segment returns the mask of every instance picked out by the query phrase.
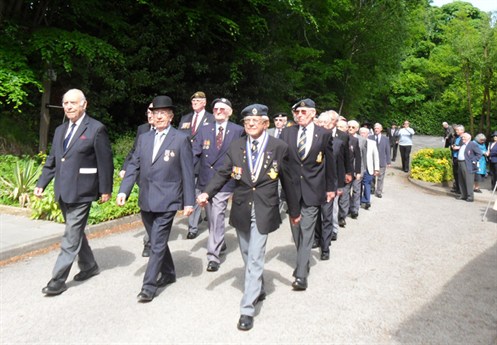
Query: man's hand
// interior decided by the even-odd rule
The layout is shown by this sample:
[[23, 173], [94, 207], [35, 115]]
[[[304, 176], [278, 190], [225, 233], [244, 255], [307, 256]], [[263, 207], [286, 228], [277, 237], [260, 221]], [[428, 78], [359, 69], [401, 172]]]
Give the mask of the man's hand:
[[118, 175], [119, 175], [119, 176], [121, 179], [124, 178], [125, 174], [125, 170], [121, 170]]
[[327, 202], [330, 202], [335, 198], [336, 194], [336, 193], [332, 191], [333, 192], [329, 192], [325, 193], [327, 194]]
[[379, 176], [380, 172], [379, 170], [375, 170], [373, 176]]
[[300, 216], [293, 218], [294, 217], [290, 217], [290, 220], [292, 225], [296, 225], [299, 224], [299, 223], [301, 219], [301, 215], [298, 215]]
[[360, 181], [362, 176], [359, 172], [357, 175], [356, 173], [356, 180]]
[[183, 215], [186, 217], [190, 216], [193, 212], [193, 207], [191, 206], [185, 206], [183, 211]]
[[124, 206], [126, 202], [126, 196], [123, 194], [118, 194], [118, 195], [116, 199], [116, 204], [119, 206]]
[[100, 199], [99, 201], [100, 203], [104, 203], [108, 201], [109, 199], [110, 201], [111, 195], [112, 194], [102, 194]]
[[200, 193], [197, 198], [197, 203], [200, 205], [198, 206], [205, 207], [207, 205], [209, 197], [207, 193]]
[[40, 187], [35, 187], [34, 191], [34, 195], [39, 198], [42, 198], [43, 197], [43, 193], [44, 189]]
[[345, 177], [345, 183], [348, 184], [352, 181], [352, 175], [350, 174], [346, 174]]

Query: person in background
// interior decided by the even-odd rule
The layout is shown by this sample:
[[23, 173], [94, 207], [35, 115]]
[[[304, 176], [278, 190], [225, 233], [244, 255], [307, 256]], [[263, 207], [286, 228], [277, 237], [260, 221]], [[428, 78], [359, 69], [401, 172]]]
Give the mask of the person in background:
[[276, 138], [280, 138], [283, 128], [287, 127], [288, 118], [286, 113], [279, 112], [274, 115], [273, 120], [275, 127], [267, 130], [268, 134], [275, 137]]
[[[192, 146], [196, 138], [198, 132], [201, 127], [215, 123], [214, 115], [206, 110], [206, 94], [202, 91], [196, 91], [191, 97], [191, 102], [192, 112], [182, 116], [179, 124], [178, 129], [189, 136]], [[198, 235], [199, 231], [198, 226], [203, 220], [201, 213], [201, 208], [195, 203], [194, 209], [188, 220], [188, 232], [186, 238], [189, 239], [195, 239]], [[195, 178], [196, 180], [198, 178], [200, 166], [198, 164], [194, 166]], [[200, 190], [196, 189], [196, 195], [200, 194]]]
[[365, 127], [361, 127], [359, 131], [360, 136], [367, 139], [366, 143], [363, 147], [363, 151], [361, 151], [361, 157], [363, 161], [362, 167], [364, 167], [363, 174], [362, 183], [361, 206], [368, 210], [371, 206], [371, 187], [372, 181], [374, 177], [379, 175], [380, 170], [379, 155], [377, 147], [375, 140], [368, 139], [369, 135], [369, 129]]
[[391, 161], [395, 163], [397, 155], [398, 147], [398, 142], [399, 138], [398, 133], [400, 129], [397, 126], [394, 122], [392, 122], [391, 127], [391, 128], [387, 130], [387, 137], [389, 137], [390, 146], [392, 151], [391, 152]]
[[410, 123], [406, 120], [403, 124], [402, 128], [398, 131], [399, 139], [399, 148], [401, 156], [402, 164], [402, 169], [404, 172], [408, 172], [410, 168], [410, 155], [412, 147], [413, 141], [412, 143], [412, 138], [415, 133], [413, 129], [410, 127]]
[[458, 166], [459, 182], [461, 193], [456, 199], [472, 202], [474, 201], [474, 194], [473, 190], [474, 180], [474, 175], [478, 170], [477, 166], [482, 154], [482, 153], [477, 144], [471, 140], [471, 136], [468, 132], [461, 135], [462, 143], [458, 153]]
[[442, 125], [444, 129], [444, 148], [449, 148], [452, 142], [454, 134], [454, 128], [447, 123], [448, 122], [443, 122]]
[[[146, 112], [147, 118], [147, 123], [138, 126], [136, 135], [135, 140], [131, 149], [124, 161], [121, 171], [119, 173], [119, 178], [124, 178], [127, 167], [129, 163], [136, 148], [137, 141], [139, 136], [150, 131], [155, 131], [154, 123], [154, 119], [153, 114], [151, 108], [153, 103], [150, 103], [148, 107]], [[144, 247], [142, 253], [142, 257], [150, 257], [150, 229], [146, 228], [145, 234], [143, 238], [143, 243]]]
[[491, 185], [492, 191], [495, 187], [497, 182], [497, 131], [494, 131], [491, 136], [492, 140], [488, 147], [488, 149], [486, 152], [489, 162], [489, 169], [491, 177]]
[[[486, 176], [487, 172], [487, 159], [485, 154], [483, 154], [479, 161], [477, 165], [479, 170], [475, 172], [474, 189], [473, 191], [476, 193], [482, 193], [480, 188], [480, 184]], [[478, 133], [475, 137], [474, 141], [480, 149], [482, 153], [487, 153], [486, 140], [486, 136], [482, 133]]]
[[456, 194], [460, 194], [461, 193], [459, 185], [458, 162], [458, 152], [462, 144], [462, 140], [461, 136], [465, 130], [464, 126], [460, 125], [455, 125], [454, 128], [455, 134], [451, 146], [452, 163], [454, 180], [453, 187], [450, 191]]
[[[244, 128], [228, 120], [233, 113], [232, 104], [227, 98], [218, 98], [213, 101], [213, 113], [217, 123], [201, 127], [196, 139], [193, 144], [194, 166], [199, 160], [200, 170], [196, 187], [197, 190], [203, 190], [207, 185], [217, 171], [223, 164], [230, 144], [245, 134]], [[207, 258], [208, 262], [207, 267], [207, 272], [215, 272], [219, 270], [221, 261], [221, 255], [225, 252], [227, 247], [225, 243], [225, 215], [229, 199], [231, 198], [235, 185], [235, 180], [232, 179], [217, 193], [205, 207], [208, 219], [209, 227], [209, 234], [207, 242]]]
[[111, 196], [113, 184], [113, 175], [114, 169], [111, 145], [104, 125], [86, 114], [87, 101], [82, 91], [77, 89], [71, 89], [64, 94], [62, 104], [65, 114], [69, 120], [56, 128], [50, 153], [47, 158], [40, 177], [34, 190], [34, 195], [39, 198], [43, 197], [43, 191], [54, 177], [55, 200], [59, 203], [65, 222], [65, 231], [60, 245], [61, 250], [52, 273], [52, 278], [42, 290], [45, 295], [59, 295], [67, 289], [66, 282], [74, 261], [78, 256], [78, 265], [81, 271], [73, 277], [75, 281], [84, 281], [100, 273], [99, 269], [85, 234], [85, 229], [89, 215], [92, 202], [100, 198], [100, 202], [107, 202]]
[[374, 135], [371, 135], [368, 137], [376, 142], [380, 161], [380, 171], [377, 176], [376, 185], [373, 180], [373, 185], [375, 185], [375, 196], [378, 198], [382, 198], [383, 189], [385, 176], [386, 174], [386, 169], [391, 166], [389, 139], [382, 135], [383, 126], [379, 123], [374, 123]]

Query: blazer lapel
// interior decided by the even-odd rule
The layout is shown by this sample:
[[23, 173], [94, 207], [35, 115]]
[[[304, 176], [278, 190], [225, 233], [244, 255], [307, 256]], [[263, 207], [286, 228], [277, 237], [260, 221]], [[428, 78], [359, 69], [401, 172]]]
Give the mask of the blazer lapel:
[[[176, 135], [173, 130], [173, 128], [170, 128], [168, 133], [164, 139], [157, 153], [152, 162], [153, 165], [156, 161], [157, 161], [159, 157], [162, 157], [164, 152], [167, 147], [169, 147], [174, 140], [175, 135]], [[153, 142], [152, 144], [152, 149], [153, 147]]]
[[[78, 140], [82, 137], [87, 128], [88, 124], [88, 119], [86, 114], [85, 118], [81, 123], [76, 131], [73, 135], [68, 146], [66, 151], [64, 155], [68, 153], [74, 145], [76, 145]], [[68, 126], [70, 125], [70, 121], [68, 121]], [[61, 139], [64, 140], [64, 139], [65, 138]]]

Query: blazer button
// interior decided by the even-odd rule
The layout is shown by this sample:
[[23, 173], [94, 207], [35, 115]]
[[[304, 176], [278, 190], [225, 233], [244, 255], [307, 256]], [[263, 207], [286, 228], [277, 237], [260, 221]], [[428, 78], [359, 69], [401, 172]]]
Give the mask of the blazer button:
[[250, 207], [252, 204], [252, 202], [251, 202], [248, 203]]
[[65, 160], [65, 158], [62, 158], [61, 161], [64, 162]]
[[212, 168], [214, 167], [210, 166], [211, 169], [214, 169]]
[[253, 190], [256, 190], [255, 186], [254, 188], [253, 186]]

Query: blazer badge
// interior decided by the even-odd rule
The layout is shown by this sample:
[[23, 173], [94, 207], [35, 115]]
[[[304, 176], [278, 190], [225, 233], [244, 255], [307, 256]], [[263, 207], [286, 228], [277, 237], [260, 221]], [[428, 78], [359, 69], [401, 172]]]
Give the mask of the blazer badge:
[[272, 167], [268, 173], [269, 177], [274, 180], [275, 179], [279, 176], [278, 175], [277, 171], [273, 168]]
[[231, 173], [232, 178], [236, 180], [240, 180], [242, 175], [242, 168], [240, 167], [233, 166], [232, 169], [232, 175]]
[[201, 149], [205, 150], [209, 150], [210, 144], [210, 140], [206, 139], [208, 140], [204, 140], [203, 144], [203, 148]]
[[322, 163], [323, 157], [323, 156], [322, 152], [319, 152], [319, 153], [316, 160], [317, 163]]
[[189, 123], [191, 122], [186, 122], [182, 124], [181, 129], [190, 129], [191, 124]]
[[175, 156], [175, 155], [174, 151], [170, 150], [165, 150], [164, 155], [164, 161], [166, 161], [166, 162], [170, 160], [170, 158], [176, 157]]

